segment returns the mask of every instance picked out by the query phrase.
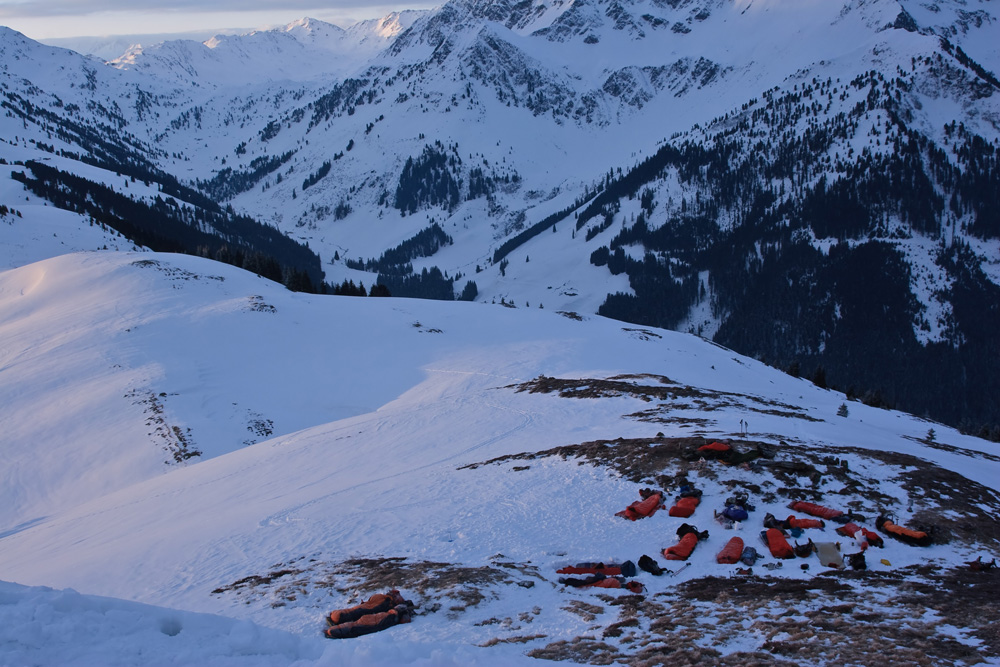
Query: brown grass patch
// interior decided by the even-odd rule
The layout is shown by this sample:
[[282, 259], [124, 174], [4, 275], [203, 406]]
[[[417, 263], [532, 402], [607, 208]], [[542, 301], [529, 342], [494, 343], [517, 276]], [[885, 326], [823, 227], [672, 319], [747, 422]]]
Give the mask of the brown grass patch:
[[544, 580], [533, 565], [500, 560], [499, 554], [488, 566], [465, 566], [435, 561], [413, 561], [400, 557], [355, 558], [336, 563], [300, 558], [286, 564], [279, 564], [266, 574], [253, 574], [212, 590], [213, 595], [232, 595], [248, 605], [257, 604], [279, 607], [293, 602], [324, 609], [355, 604], [371, 595], [396, 588], [420, 607], [424, 613], [437, 612], [446, 604], [450, 616], [454, 616], [497, 596], [497, 589], [504, 586], [533, 587], [536, 580]]
[[512, 644], [521, 643], [527, 643], [539, 639], [545, 638], [548, 636], [544, 634], [537, 634], [535, 635], [516, 636], [504, 638], [493, 638], [479, 645], [481, 647], [489, 647], [504, 643]]
[[512, 386], [517, 392], [544, 393], [555, 393], [564, 398], [600, 398], [630, 396], [646, 402], [658, 401], [660, 406], [627, 416], [643, 421], [669, 421], [678, 418], [669, 416], [669, 412], [683, 410], [713, 411], [726, 407], [741, 407], [754, 412], [813, 421], [823, 421], [801, 411], [795, 406], [778, 402], [747, 394], [708, 390], [678, 383], [664, 376], [649, 374], [635, 375], [621, 375], [603, 379], [552, 378], [544, 375], [527, 382]]
[[561, 640], [540, 648], [527, 652], [528, 656], [541, 659], [565, 661], [596, 665], [610, 665], [617, 661], [618, 655], [618, 648], [589, 636], [582, 636], [569, 640]]
[[584, 620], [588, 622], [594, 621], [600, 615], [604, 613], [604, 608], [598, 605], [591, 604], [580, 600], [571, 600], [568, 605], [562, 607], [562, 609], [578, 615]]

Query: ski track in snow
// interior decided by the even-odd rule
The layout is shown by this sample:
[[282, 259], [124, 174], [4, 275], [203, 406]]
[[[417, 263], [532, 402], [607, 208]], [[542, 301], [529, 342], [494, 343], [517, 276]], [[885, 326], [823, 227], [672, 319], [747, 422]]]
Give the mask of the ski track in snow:
[[[521, 422], [507, 430], [477, 443], [469, 447], [415, 467], [403, 470], [355, 484], [314, 498], [306, 502], [267, 517], [260, 522], [261, 526], [278, 525], [295, 520], [293, 516], [308, 508], [320, 505], [336, 506], [334, 500], [337, 496], [349, 494], [364, 487], [383, 485], [390, 481], [417, 474], [423, 471], [439, 467], [448, 462], [501, 441], [528, 427], [535, 420], [530, 413], [513, 409], [499, 404], [483, 401], [483, 406], [504, 411], [519, 415]], [[389, 417], [377, 417], [354, 423], [342, 430], [353, 429], [378, 431], [391, 423], [394, 429], [406, 425], [410, 415], [423, 413], [425, 408], [414, 408], [401, 413], [395, 412]], [[471, 375], [490, 376], [485, 373], [467, 373]], [[447, 415], [439, 415], [439, 418], [447, 419]]]

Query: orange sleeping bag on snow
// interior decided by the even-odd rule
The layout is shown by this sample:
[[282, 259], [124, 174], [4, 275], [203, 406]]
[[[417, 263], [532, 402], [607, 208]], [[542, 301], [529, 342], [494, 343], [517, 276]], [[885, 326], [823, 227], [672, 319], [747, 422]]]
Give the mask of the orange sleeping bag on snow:
[[678, 499], [669, 511], [669, 516], [674, 517], [688, 518], [693, 514], [700, 501], [699, 497], [693, 496], [686, 496]]
[[644, 589], [641, 583], [635, 581], [623, 582], [617, 578], [613, 577], [609, 577], [588, 585], [584, 587], [609, 588], [625, 588], [634, 593], [642, 593]]
[[662, 504], [663, 497], [661, 493], [655, 493], [642, 500], [633, 502], [623, 511], [616, 513], [616, 516], [620, 516], [633, 521], [650, 516], [665, 505]]
[[719, 564], [734, 564], [739, 562], [741, 556], [744, 548], [744, 541], [739, 537], [734, 535], [716, 557]]
[[770, 528], [762, 533], [765, 542], [772, 556], [776, 558], [783, 559], [794, 558], [794, 551], [780, 530], [775, 528]]
[[931, 537], [926, 532], [909, 529], [894, 523], [887, 519], [881, 517], [875, 521], [877, 528], [897, 539], [907, 543], [919, 546], [927, 546], [931, 544]]
[[804, 518], [800, 519], [795, 517], [794, 515], [790, 515], [787, 520], [787, 524], [789, 528], [809, 529], [810, 528], [822, 528], [826, 525], [821, 519]]
[[847, 537], [854, 537], [860, 531], [866, 539], [868, 544], [875, 547], [883, 547], [884, 543], [881, 537], [876, 533], [866, 528], [860, 527], [852, 522], [837, 528], [836, 532], [841, 535]]
[[663, 555], [668, 560], [685, 560], [690, 556], [698, 542], [698, 537], [693, 531], [684, 535], [677, 544], [664, 550]]
[[399, 604], [406, 602], [397, 589], [392, 589], [388, 593], [372, 595], [367, 601], [353, 607], [335, 610], [329, 613], [327, 622], [331, 625], [335, 625], [357, 621], [364, 616], [387, 612]]
[[842, 511], [825, 507], [820, 505], [804, 501], [796, 501], [787, 506], [791, 509], [824, 519], [833, 519], [844, 514]]

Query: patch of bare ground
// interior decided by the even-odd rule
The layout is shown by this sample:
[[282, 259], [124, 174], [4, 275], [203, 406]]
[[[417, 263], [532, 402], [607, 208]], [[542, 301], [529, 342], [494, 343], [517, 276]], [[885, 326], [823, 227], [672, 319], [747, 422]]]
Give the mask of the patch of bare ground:
[[905, 435], [903, 437], [931, 448], [955, 454], [966, 456], [970, 458], [981, 459], [996, 462], [1000, 462], [1000, 456], [984, 452], [959, 447], [927, 438], [921, 438]]
[[[1000, 495], [993, 489], [925, 460], [907, 454], [840, 446], [794, 444], [732, 439], [727, 441], [747, 459], [740, 467], [702, 459], [697, 448], [712, 441], [699, 436], [670, 438], [659, 435], [651, 438], [600, 440], [505, 456], [463, 466], [467, 469], [554, 457], [574, 459], [615, 470], [624, 478], [639, 484], [658, 486], [669, 493], [680, 485], [699, 478], [714, 480], [732, 489], [739, 487], [757, 495], [762, 501], [805, 500], [853, 511], [873, 521], [880, 513], [905, 511], [913, 517], [905, 522], [911, 527], [932, 531], [935, 543], [981, 544], [992, 550], [1000, 549]], [[848, 466], [848, 454], [853, 460], [871, 463], [878, 476]], [[881, 485], [890, 480], [908, 493], [902, 498], [887, 494]], [[748, 485], [743, 474], [738, 481], [731, 472], [739, 467], [755, 472], [758, 480]]]
[[[656, 665], [752, 665], [782, 667], [805, 664], [823, 665], [954, 666], [975, 664], [1000, 657], [1000, 609], [992, 603], [996, 590], [996, 571], [978, 572], [963, 568], [942, 570], [926, 565], [890, 572], [831, 572], [806, 580], [754, 576], [743, 578], [709, 577], [682, 582], [672, 591], [649, 596], [624, 596], [618, 600], [619, 617], [604, 627], [601, 641], [590, 635], [555, 642], [527, 653], [535, 657], [593, 664]], [[725, 651], [728, 645], [740, 650]]]
[[[693, 474], [709, 479], [719, 479], [729, 467], [715, 462], [705, 462], [698, 451], [700, 446], [710, 443], [712, 439], [697, 436], [685, 437], [667, 437], [658, 435], [651, 438], [600, 440], [558, 447], [540, 451], [501, 456], [486, 461], [469, 464], [460, 468], [472, 470], [485, 465], [498, 465], [510, 462], [556, 457], [566, 460], [573, 458], [598, 466], [605, 466], [615, 470], [625, 478], [637, 483], [657, 485], [664, 489], [672, 489], [688, 481]], [[747, 440], [729, 440], [730, 444], [747, 460], [748, 465], [761, 466], [767, 464], [759, 458], [774, 456], [777, 447], [770, 443]], [[815, 467], [796, 465], [785, 479], [799, 480], [794, 474], [797, 470], [802, 475], [809, 475], [815, 472]], [[762, 477], [767, 484], [774, 485], [769, 476]], [[513, 466], [521, 470], [525, 466]]]
[[423, 613], [437, 612], [447, 605], [447, 613], [452, 617], [497, 596], [497, 589], [502, 586], [534, 587], [536, 581], [546, 581], [531, 564], [511, 562], [498, 554], [487, 566], [467, 566], [431, 561], [413, 561], [400, 557], [353, 558], [338, 563], [302, 558], [273, 566], [269, 572], [247, 576], [211, 591], [215, 595], [233, 595], [248, 605], [255, 604], [279, 607], [292, 603], [326, 609], [334, 599], [337, 607], [355, 604], [373, 594], [396, 588], [420, 607]]
[[143, 259], [132, 262], [132, 266], [143, 268], [153, 268], [164, 274], [170, 279], [174, 281], [188, 281], [213, 280], [222, 282], [226, 279], [222, 276], [206, 275], [200, 275], [181, 268], [165, 265], [156, 260], [146, 259]]
[[[751, 665], [787, 667], [793, 665], [970, 665], [1000, 659], [1000, 607], [994, 602], [1000, 585], [1000, 569], [981, 572], [962, 567], [947, 569], [927, 563], [890, 571], [828, 571], [808, 579], [752, 576], [735, 578], [708, 577], [681, 582], [667, 594], [602, 598], [606, 609], [584, 617], [600, 624], [591, 635], [553, 642], [527, 653], [535, 657], [593, 664], [662, 665]], [[907, 526], [934, 528], [935, 542], [1000, 550], [1000, 526], [995, 518], [1000, 511], [1000, 495], [992, 489], [912, 455], [850, 447], [781, 442], [730, 441], [744, 453], [759, 446], [772, 456], [734, 466], [699, 459], [696, 448], [710, 441], [703, 438], [667, 438], [659, 435], [655, 438], [604, 440], [499, 458], [466, 468], [556, 456], [611, 469], [637, 484], [655, 484], [669, 491], [685, 480], [712, 479], [729, 490], [745, 489], [767, 503], [804, 499], [868, 516], [870, 524], [881, 511], [905, 512]], [[903, 488], [903, 497], [888, 495], [883, 486], [894, 491]]]
[[563, 607], [563, 609], [570, 612], [578, 615], [584, 620], [588, 622], [596, 620], [598, 616], [604, 613], [604, 607], [579, 600], [571, 600], [568, 605]]
[[592, 636], [580, 636], [570, 640], [562, 640], [551, 643], [544, 647], [528, 651], [527, 655], [531, 657], [549, 660], [566, 661], [578, 663], [598, 665], [609, 665], [619, 662], [619, 653], [615, 647]]
[[823, 421], [801, 411], [795, 406], [765, 399], [753, 395], [703, 389], [678, 383], [665, 376], [643, 374], [614, 376], [604, 379], [553, 378], [543, 375], [530, 381], [512, 386], [517, 392], [544, 393], [555, 393], [564, 398], [602, 398], [628, 396], [647, 402], [659, 402], [658, 406], [626, 416], [642, 421], [669, 423], [680, 418], [670, 413], [685, 410], [696, 410], [700, 412], [709, 412], [728, 407], [740, 407], [755, 412], [810, 421]]
[[[143, 413], [147, 415], [145, 425], [153, 430], [146, 434], [159, 440], [164, 451], [169, 454], [174, 463], [182, 463], [191, 458], [201, 456], [202, 452], [194, 446], [190, 428], [183, 429], [176, 425], [169, 424], [167, 420], [164, 400], [168, 395], [163, 392], [157, 394], [148, 390], [133, 390], [126, 394], [125, 398], [133, 398], [132, 405], [139, 404], [143, 406]], [[171, 464], [171, 460], [165, 460], [165, 464]]]
[[478, 646], [485, 647], [489, 647], [504, 643], [526, 643], [548, 637], [544, 634], [538, 634], [534, 635], [516, 636], [504, 638], [492, 638], [481, 644]]
[[648, 341], [654, 339], [662, 339], [661, 335], [652, 331], [647, 329], [623, 327], [622, 330], [631, 334], [639, 339]]
[[913, 510], [912, 519], [906, 524], [931, 532], [936, 543], [981, 544], [992, 550], [1000, 549], [1000, 523], [996, 518], [1000, 513], [1000, 495], [997, 491], [955, 472], [908, 454], [847, 447], [828, 447], [824, 450], [835, 455], [848, 454], [881, 462], [885, 475], [898, 482], [907, 493], [907, 499], [896, 499], [885, 496], [846, 470], [837, 471], [838, 479], [846, 483], [855, 495], [866, 498], [875, 512], [887, 510], [902, 500]]

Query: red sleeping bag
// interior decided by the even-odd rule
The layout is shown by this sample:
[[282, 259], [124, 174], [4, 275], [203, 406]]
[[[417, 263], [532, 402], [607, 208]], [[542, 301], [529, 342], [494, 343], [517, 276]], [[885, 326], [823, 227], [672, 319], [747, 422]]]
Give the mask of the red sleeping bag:
[[822, 528], [826, 525], [821, 519], [811, 519], [805, 518], [801, 519], [797, 518], [793, 515], [790, 515], [787, 520], [787, 524], [789, 528], [809, 529], [810, 528]]
[[684, 535], [677, 544], [664, 550], [663, 555], [668, 560], [686, 560], [693, 551], [698, 542], [698, 538], [695, 533], [691, 532]]
[[783, 559], [794, 558], [794, 551], [780, 530], [775, 528], [770, 528], [763, 533], [764, 540], [772, 556], [776, 558]]
[[664, 506], [662, 502], [662, 494], [655, 493], [643, 500], [636, 501], [631, 504], [623, 511], [616, 513], [616, 516], [621, 516], [633, 521], [650, 516]]
[[739, 562], [741, 556], [744, 548], [744, 541], [739, 537], [734, 535], [716, 557], [719, 564], [734, 564]]
[[327, 622], [331, 625], [337, 625], [357, 621], [364, 616], [387, 612], [400, 604], [406, 604], [405, 600], [397, 589], [392, 589], [388, 593], [372, 595], [367, 601], [353, 607], [335, 610], [328, 615]]
[[688, 518], [693, 514], [700, 501], [699, 497], [693, 496], [680, 497], [669, 511], [669, 516], [674, 517]]
[[805, 501], [795, 501], [788, 506], [791, 509], [828, 520], [836, 518], [844, 514], [842, 511], [829, 508]]
[[644, 589], [642, 585], [638, 582], [633, 581], [627, 582], [623, 582], [619, 579], [615, 577], [609, 577], [583, 587], [608, 588], [625, 588], [634, 593], [642, 593]]
[[876, 547], [884, 547], [883, 538], [873, 531], [859, 526], [853, 523], [848, 523], [836, 529], [837, 533], [846, 537], [854, 537], [860, 530], [870, 545]]
[[700, 446], [698, 449], [699, 452], [705, 452], [724, 453], [730, 451], [731, 447], [726, 444], [718, 442], [712, 442], [712, 443]]
[[406, 604], [401, 604], [384, 612], [369, 614], [362, 616], [356, 620], [337, 624], [327, 627], [324, 633], [327, 638], [335, 639], [342, 638], [352, 638], [381, 631], [398, 624], [410, 622], [410, 612]]

